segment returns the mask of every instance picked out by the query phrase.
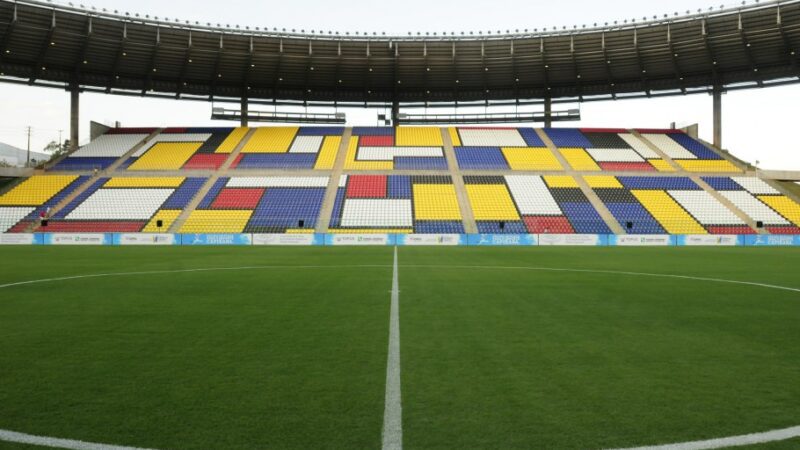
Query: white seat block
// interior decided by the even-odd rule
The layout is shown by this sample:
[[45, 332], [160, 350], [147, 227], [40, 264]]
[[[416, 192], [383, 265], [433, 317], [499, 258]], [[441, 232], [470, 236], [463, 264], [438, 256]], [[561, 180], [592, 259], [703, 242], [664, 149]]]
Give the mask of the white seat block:
[[598, 162], [643, 162], [644, 160], [636, 151], [629, 149], [612, 149], [590, 148], [585, 150]]
[[675, 141], [667, 134], [644, 134], [642, 135], [668, 156], [673, 159], [697, 159], [697, 157]]
[[361, 147], [358, 151], [356, 160], [363, 161], [393, 161], [394, 157], [444, 157], [443, 150], [441, 147]]
[[703, 225], [744, 225], [744, 223], [739, 217], [718, 201], [710, 194], [705, 191], [684, 191], [674, 190], [668, 192], [672, 197]]
[[119, 158], [147, 137], [147, 134], [112, 134], [101, 136], [82, 147], [69, 156], [78, 157], [115, 157]]
[[719, 191], [720, 194], [725, 197], [741, 210], [755, 221], [760, 221], [770, 225], [787, 225], [789, 222], [765, 204], [748, 192], [740, 191]]
[[297, 136], [289, 149], [289, 153], [318, 153], [321, 147], [324, 136]]
[[758, 195], [774, 195], [781, 193], [759, 178], [753, 177], [732, 177], [732, 179], [744, 189], [753, 194]]
[[69, 220], [149, 220], [160, 207], [174, 191], [174, 189], [99, 189], [65, 217]]
[[519, 175], [505, 176], [509, 188], [515, 202], [520, 212], [524, 215], [561, 215], [562, 211], [541, 177], [537, 176]]
[[36, 209], [32, 207], [0, 207], [0, 232], [5, 232]]
[[461, 128], [459, 132], [462, 146], [477, 146], [500, 147], [527, 147], [527, 144], [519, 132], [515, 129], [505, 130], [489, 130]]
[[661, 159], [661, 156], [644, 143], [641, 139], [634, 135], [629, 133], [619, 133], [618, 135], [640, 155], [646, 159]]
[[341, 226], [348, 227], [380, 228], [387, 227], [412, 227], [413, 223], [412, 206], [411, 200], [405, 199], [347, 199], [344, 204]]
[[274, 176], [270, 177], [232, 177], [225, 186], [230, 188], [241, 187], [243, 188], [252, 187], [256, 188], [261, 187], [267, 188], [272, 187], [327, 187], [329, 177], [281, 177]]

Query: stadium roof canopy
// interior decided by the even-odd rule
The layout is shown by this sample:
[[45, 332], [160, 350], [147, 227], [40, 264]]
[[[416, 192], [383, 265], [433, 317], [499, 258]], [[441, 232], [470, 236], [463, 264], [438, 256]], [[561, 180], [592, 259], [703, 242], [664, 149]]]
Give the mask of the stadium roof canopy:
[[735, 89], [797, 82], [800, 75], [800, 0], [759, 2], [670, 16], [627, 20], [601, 26], [490, 33], [447, 33], [399, 36], [359, 33], [287, 32], [255, 28], [223, 27], [171, 18], [144, 17], [33, 0], [0, 0], [0, 80], [63, 87], [78, 85], [84, 90], [131, 95], [146, 95], [208, 100], [237, 99], [245, 95], [251, 102], [299, 103], [310, 105], [385, 105], [397, 102], [407, 105], [495, 104], [537, 102], [546, 97], [558, 102], [682, 94], [708, 91], [714, 86]]

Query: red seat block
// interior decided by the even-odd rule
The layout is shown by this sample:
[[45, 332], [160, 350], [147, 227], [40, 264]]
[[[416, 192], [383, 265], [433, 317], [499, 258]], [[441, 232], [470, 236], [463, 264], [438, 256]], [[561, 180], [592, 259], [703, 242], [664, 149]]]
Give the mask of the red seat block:
[[646, 162], [601, 162], [597, 164], [605, 171], [655, 171], [655, 169], [650, 163]]
[[213, 209], [255, 209], [263, 196], [265, 189], [261, 188], [227, 188], [222, 189], [210, 207]]
[[721, 235], [725, 234], [730, 235], [737, 234], [735, 235], [755, 234], [754, 230], [748, 226], [708, 226], [707, 229], [710, 234], [717, 234]]
[[375, 147], [394, 146], [394, 136], [361, 136], [359, 139], [359, 146], [364, 147]]
[[346, 198], [386, 198], [387, 192], [387, 177], [382, 175], [353, 175], [348, 178]]
[[227, 154], [197, 154], [184, 164], [183, 169], [201, 170], [206, 169], [218, 169], [225, 161], [229, 155]]
[[767, 230], [770, 234], [793, 235], [800, 234], [800, 228], [793, 226], [784, 226], [780, 227], [776, 226], [769, 227], [768, 225]]
[[234, 160], [231, 164], [230, 167], [232, 169], [237, 168], [238, 165], [242, 159], [245, 155], [240, 153]]
[[541, 233], [570, 234], [574, 233], [574, 229], [567, 218], [563, 216], [528, 216], [523, 218], [524, 222], [529, 233], [539, 234]]

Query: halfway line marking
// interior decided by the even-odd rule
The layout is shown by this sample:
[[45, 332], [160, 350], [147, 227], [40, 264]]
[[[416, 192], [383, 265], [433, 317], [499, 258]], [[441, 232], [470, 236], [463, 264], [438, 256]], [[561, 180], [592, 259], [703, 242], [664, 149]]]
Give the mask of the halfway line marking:
[[398, 253], [396, 245], [394, 251], [393, 275], [391, 295], [390, 320], [387, 366], [384, 418], [382, 436], [382, 450], [402, 450], [402, 415], [400, 369], [399, 295], [398, 268]]

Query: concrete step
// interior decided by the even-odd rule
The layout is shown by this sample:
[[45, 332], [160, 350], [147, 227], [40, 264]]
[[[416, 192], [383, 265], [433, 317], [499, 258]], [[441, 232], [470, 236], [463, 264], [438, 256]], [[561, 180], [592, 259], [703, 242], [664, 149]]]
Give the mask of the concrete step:
[[454, 186], [465, 232], [469, 234], [473, 234], [478, 232], [477, 224], [469, 200], [462, 174], [459, 170], [451, 137], [447, 128], [441, 128], [441, 132], [444, 145], [444, 153], [449, 168], [449, 172]]
[[336, 196], [338, 191], [339, 181], [343, 173], [348, 150], [352, 136], [352, 128], [349, 127], [344, 130], [334, 164], [333, 168], [330, 172], [328, 185], [326, 190], [315, 230], [318, 233], [324, 233], [328, 232], [331, 217], [335, 203]]

